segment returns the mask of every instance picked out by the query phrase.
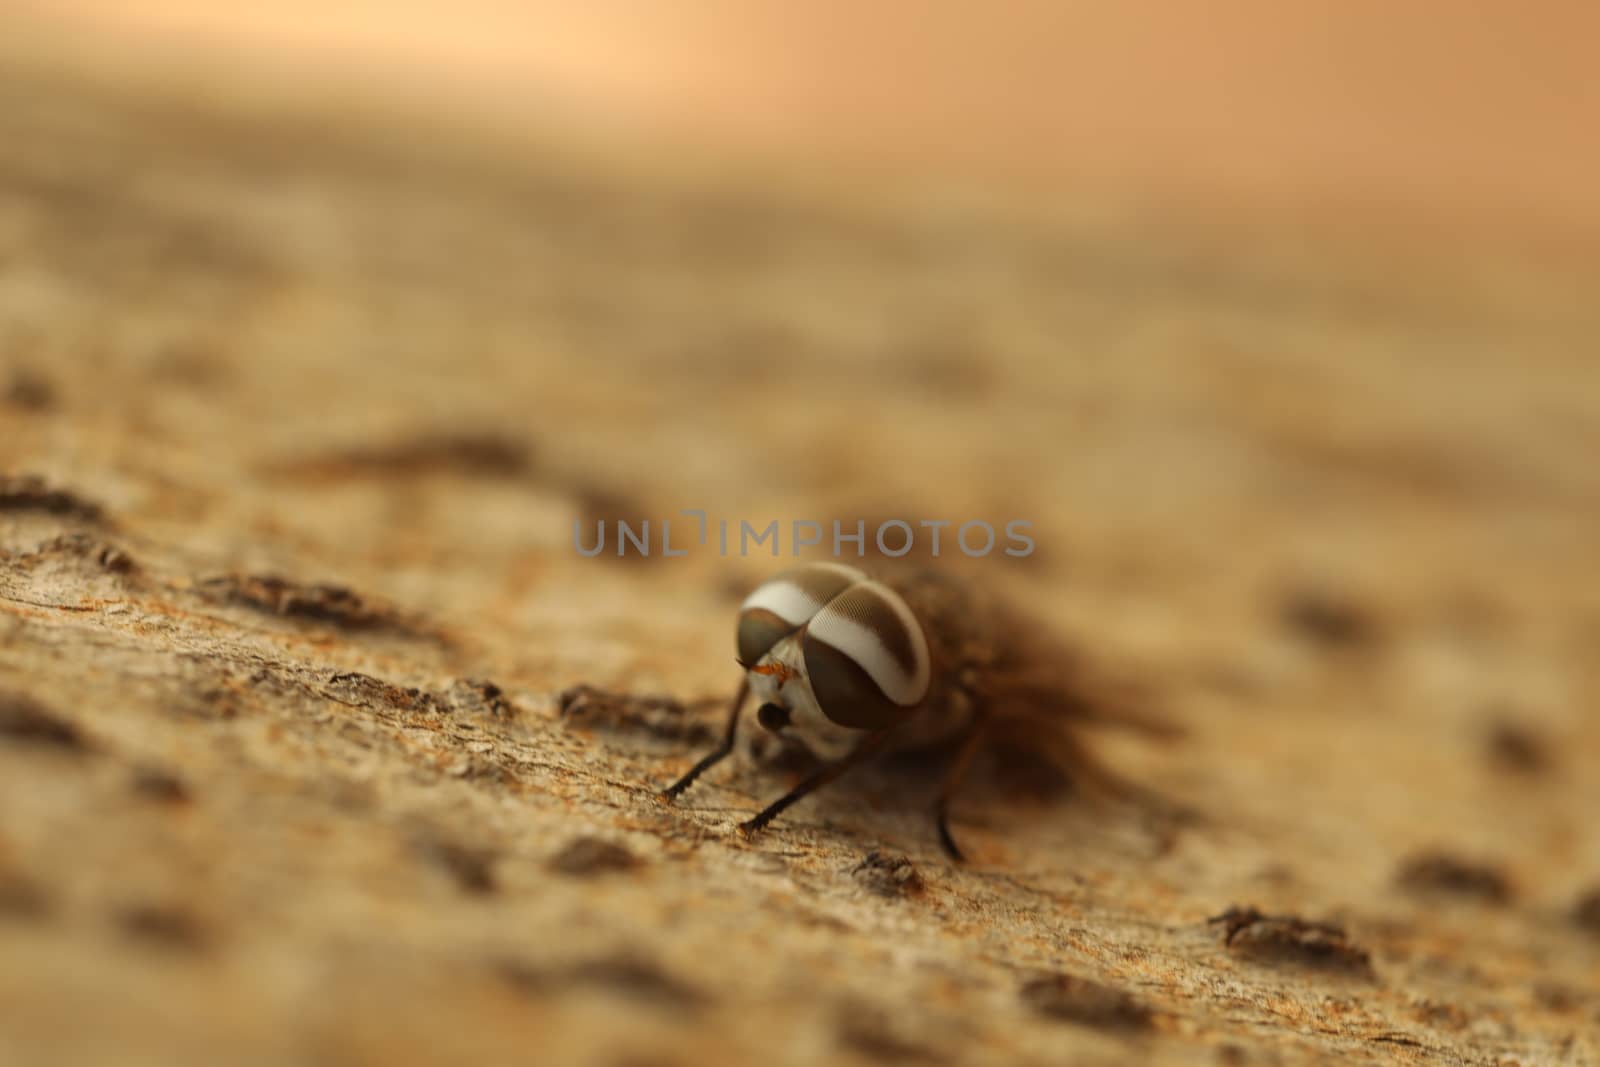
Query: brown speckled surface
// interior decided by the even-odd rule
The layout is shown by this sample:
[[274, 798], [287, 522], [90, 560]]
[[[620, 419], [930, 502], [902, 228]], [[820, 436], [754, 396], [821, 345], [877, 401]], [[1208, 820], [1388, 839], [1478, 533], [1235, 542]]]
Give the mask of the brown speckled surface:
[[[1229, 242], [1083, 222], [1031, 224], [989, 205], [772, 188], [490, 145], [400, 125], [120, 90], [7, 65], [0, 76], [0, 766], [0, 1063], [59, 1063], [1246, 1063], [1586, 1064], [1600, 1057], [1600, 941], [1578, 905], [1600, 882], [1600, 587], [1591, 580], [1600, 520], [1596, 273], [1472, 251], [1424, 265], [1282, 239]], [[967, 568], [1057, 625], [1087, 659], [1135, 685], [1187, 732], [1180, 741], [1097, 733], [1106, 763], [1199, 815], [1173, 834], [1117, 802], [1004, 805], [973, 791], [956, 808], [973, 864], [956, 869], [938, 852], [915, 775], [872, 773], [806, 802], [752, 843], [731, 828], [784, 785], [783, 771], [741, 758], [669, 810], [651, 798], [697, 754], [732, 683], [732, 608], [771, 563], [708, 554], [629, 565], [577, 557], [569, 533], [579, 515], [669, 516], [687, 506], [734, 518], [1031, 518], [1038, 555]], [[576, 684], [679, 700], [584, 722], [559, 715], [557, 694]], [[1207, 922], [1232, 907], [1260, 909], [1254, 926]], [[1543, 757], [1507, 762], [1507, 730]]]

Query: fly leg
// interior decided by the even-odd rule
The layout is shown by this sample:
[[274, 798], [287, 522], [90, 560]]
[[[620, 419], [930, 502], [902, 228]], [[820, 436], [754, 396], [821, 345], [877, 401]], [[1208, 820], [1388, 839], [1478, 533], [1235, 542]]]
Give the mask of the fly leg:
[[749, 837], [762, 829], [788, 807], [818, 789], [836, 780], [848, 770], [881, 750], [892, 731], [892, 727], [886, 727], [865, 736], [848, 755], [819, 769], [750, 819], [740, 824], [739, 829], [742, 835]]
[[970, 726], [948, 768], [936, 800], [934, 813], [940, 844], [950, 858], [958, 862], [964, 861], [965, 857], [950, 833], [948, 822], [948, 811], [950, 803], [963, 781], [981, 744], [986, 720], [980, 716]]
[[657, 799], [663, 803], [670, 803], [684, 792], [707, 770], [725, 758], [733, 751], [741, 709], [749, 693], [749, 683], [747, 675], [742, 681], [729, 709], [723, 738], [718, 747], [704, 757], [677, 781], [657, 794]]

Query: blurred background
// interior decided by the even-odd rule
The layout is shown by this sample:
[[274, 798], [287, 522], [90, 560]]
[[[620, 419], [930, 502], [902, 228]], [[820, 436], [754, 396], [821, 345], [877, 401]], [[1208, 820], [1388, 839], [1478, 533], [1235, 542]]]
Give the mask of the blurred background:
[[1600, 101], [1589, 46], [1600, 29], [1593, 5], [1557, 0], [1467, 12], [1442, 0], [1398, 4], [1232, 0], [1208, 4], [1010, 2], [980, 11], [961, 3], [796, 4], [699, 0], [645, 4], [474, 1], [406, 4], [286, 2], [253, 9], [177, 0], [122, 4], [83, 0], [23, 0], [12, 16], [37, 23], [45, 47], [88, 46], [170, 73], [175, 62], [226, 80], [275, 73], [310, 95], [333, 91], [426, 104], [523, 131], [563, 124], [674, 149], [690, 145], [806, 170], [844, 168], [993, 183], [1051, 198], [1086, 195], [1241, 220], [1285, 213], [1389, 225], [1430, 224], [1537, 241], [1593, 242], [1600, 227], [1600, 150], [1591, 126]]
[[[1084, 1005], [1018, 1001], [1019, 975], [1062, 970], [1138, 994], [1161, 1019], [1140, 1061], [1183, 1063], [1258, 1041], [1329, 1058], [1450, 1048], [1469, 1061], [1581, 1062], [1594, 1013], [1600, 794], [1600, 589], [1589, 578], [1600, 533], [1600, 73], [1600, 8], [1576, 3], [861, 3], [445, 3], [12, 0], [0, 36], [0, 928], [0, 1004], [0, 1062], [301, 1062], [463, 1062], [538, 1046], [556, 1063], [743, 1062], [778, 1043], [798, 1062], [1058, 1062], [1062, 1049], [1127, 1059], [1122, 1037], [1060, 1026]], [[573, 549], [573, 523], [662, 521], [689, 507], [734, 521], [1028, 520], [1039, 549], [1027, 559], [945, 560], [1045, 620], [1107, 689], [1182, 727], [1182, 742], [1096, 736], [1109, 766], [1202, 816], [1173, 833], [1081, 804], [1021, 812], [977, 793], [956, 818], [972, 867], [944, 863], [920, 806], [874, 779], [809, 800], [754, 846], [730, 838], [731, 820], [772, 795], [782, 773], [737, 760], [679, 810], [649, 800], [707, 739], [730, 677], [736, 604], [783, 558], [585, 559]], [[1337, 973], [1263, 970], [1220, 943], [1204, 920], [1232, 905], [1345, 921], [1383, 979], [1354, 993]], [[916, 866], [927, 895], [889, 905], [855, 872], [881, 849]], [[584, 684], [611, 695], [574, 720], [559, 694]]]

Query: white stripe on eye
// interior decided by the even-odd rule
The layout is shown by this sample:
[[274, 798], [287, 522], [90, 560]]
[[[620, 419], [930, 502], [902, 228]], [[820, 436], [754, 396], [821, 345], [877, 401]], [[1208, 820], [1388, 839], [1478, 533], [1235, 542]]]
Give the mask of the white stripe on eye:
[[886, 697], [901, 707], [918, 704], [926, 694], [931, 678], [930, 657], [922, 628], [900, 597], [881, 583], [869, 582], [852, 588], [853, 596], [868, 592], [894, 616], [884, 624], [900, 626], [908, 637], [915, 669], [907, 673], [875, 631], [832, 608], [818, 611], [807, 626], [810, 635], [845, 654], [865, 671]]
[[741, 613], [751, 609], [766, 609], [792, 625], [802, 625], [814, 616], [825, 604], [816, 593], [804, 587], [801, 582], [825, 588], [830, 599], [852, 585], [865, 581], [865, 574], [842, 564], [814, 563], [759, 585], [741, 604]]
[[741, 605], [741, 613], [754, 609], [766, 609], [792, 625], [802, 625], [819, 611], [823, 605], [800, 587], [788, 581], [770, 581], [756, 588]]

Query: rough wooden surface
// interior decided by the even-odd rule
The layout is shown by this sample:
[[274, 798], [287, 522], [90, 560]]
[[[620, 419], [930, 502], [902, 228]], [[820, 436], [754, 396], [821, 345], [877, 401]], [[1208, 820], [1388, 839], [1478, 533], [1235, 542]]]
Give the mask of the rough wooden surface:
[[[290, 1063], [1596, 1063], [1599, 1051], [1600, 877], [1600, 588], [1592, 579], [1600, 526], [1600, 404], [1594, 274], [1448, 250], [1427, 267], [1287, 239], [1237, 245], [1092, 221], [1025, 224], [1014, 212], [916, 197], [871, 202], [474, 144], [431, 128], [168, 97], [9, 65], [0, 76], [0, 1063]], [[1034, 520], [1038, 555], [965, 568], [1055, 624], [1083, 656], [1187, 731], [1177, 742], [1107, 732], [1091, 738], [1109, 766], [1196, 813], [1176, 830], [1110, 799], [1017, 803], [973, 789], [955, 818], [975, 862], [954, 868], [936, 848], [915, 769], [883, 768], [810, 800], [753, 842], [731, 827], [785, 786], [785, 771], [746, 753], [671, 810], [651, 797], [705, 747], [732, 682], [732, 609], [772, 561], [717, 557], [625, 562], [576, 556], [573, 518], [668, 515], [696, 506], [721, 517]]]

